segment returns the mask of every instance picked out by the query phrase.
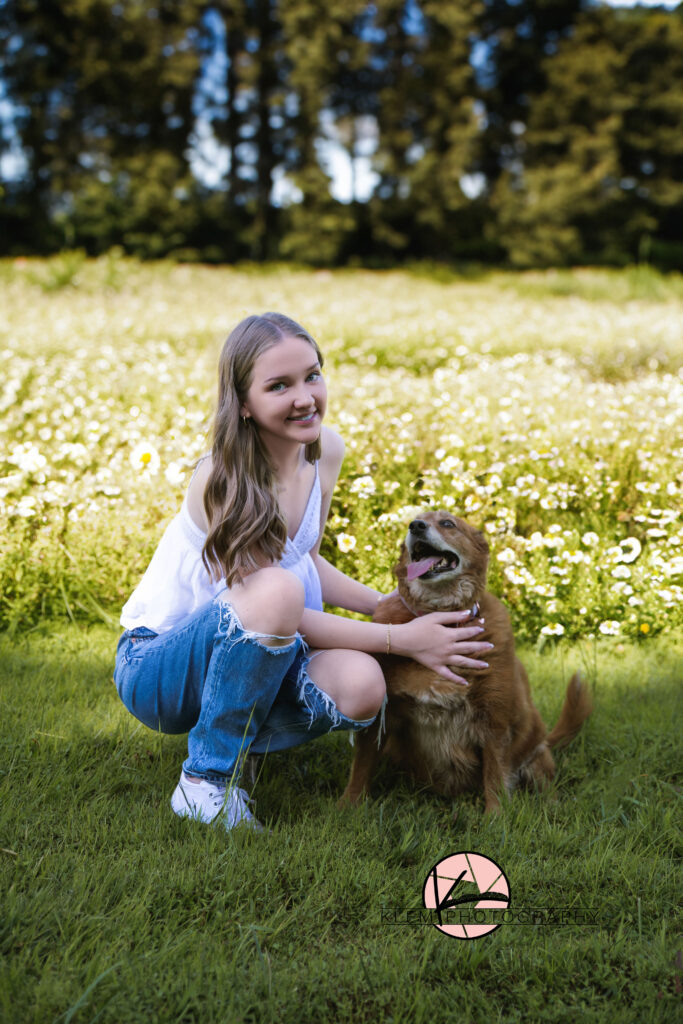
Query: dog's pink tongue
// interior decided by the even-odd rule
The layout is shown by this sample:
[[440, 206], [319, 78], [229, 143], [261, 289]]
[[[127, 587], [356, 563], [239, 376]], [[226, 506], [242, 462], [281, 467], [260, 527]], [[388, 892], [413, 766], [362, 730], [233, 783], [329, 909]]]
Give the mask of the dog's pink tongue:
[[431, 556], [415, 562], [407, 564], [406, 577], [409, 582], [423, 575], [427, 572], [440, 560], [440, 556]]

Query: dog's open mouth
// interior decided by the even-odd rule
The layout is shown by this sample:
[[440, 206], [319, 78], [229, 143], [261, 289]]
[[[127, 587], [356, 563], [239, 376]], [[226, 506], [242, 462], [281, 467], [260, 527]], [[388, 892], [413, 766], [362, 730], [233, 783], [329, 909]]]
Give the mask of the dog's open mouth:
[[406, 566], [406, 579], [410, 581], [418, 578], [425, 579], [431, 579], [448, 572], [452, 572], [459, 567], [460, 557], [453, 551], [437, 549], [423, 542], [414, 543], [411, 553], [412, 561]]

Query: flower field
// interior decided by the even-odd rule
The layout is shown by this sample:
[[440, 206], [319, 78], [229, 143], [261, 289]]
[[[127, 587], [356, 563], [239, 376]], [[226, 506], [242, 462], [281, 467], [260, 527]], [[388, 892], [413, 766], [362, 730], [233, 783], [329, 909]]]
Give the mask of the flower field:
[[454, 277], [443, 272], [317, 272], [285, 267], [214, 268], [128, 262], [115, 254], [89, 262], [75, 254], [44, 261], [0, 262], [2, 385], [0, 407], [0, 627], [25, 630], [46, 616], [115, 622], [167, 523], [179, 507], [194, 462], [207, 448], [218, 352], [228, 330], [247, 313], [275, 308], [299, 320], [317, 337], [323, 351], [330, 398], [327, 422], [341, 433], [348, 447], [322, 550], [342, 570], [380, 589], [392, 589], [391, 568], [410, 517], [423, 506], [448, 508], [485, 530], [492, 548], [490, 586], [507, 601], [519, 637], [542, 643], [557, 637], [650, 637], [683, 622], [683, 278], [659, 276], [647, 268]]

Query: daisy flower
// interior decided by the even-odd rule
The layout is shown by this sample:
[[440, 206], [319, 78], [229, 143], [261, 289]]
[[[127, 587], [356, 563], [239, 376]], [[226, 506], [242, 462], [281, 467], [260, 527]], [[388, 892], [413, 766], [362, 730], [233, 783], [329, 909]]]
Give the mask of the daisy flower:
[[345, 533], [337, 534], [337, 543], [340, 550], [344, 553], [348, 553], [356, 547], [356, 537]]
[[130, 455], [130, 461], [133, 468], [142, 473], [150, 475], [156, 474], [160, 466], [160, 457], [155, 447], [147, 442], [141, 442], [135, 446]]
[[641, 553], [642, 548], [638, 539], [634, 537], [628, 537], [619, 542], [619, 547], [622, 549], [623, 553], [621, 561], [627, 563], [635, 561]]

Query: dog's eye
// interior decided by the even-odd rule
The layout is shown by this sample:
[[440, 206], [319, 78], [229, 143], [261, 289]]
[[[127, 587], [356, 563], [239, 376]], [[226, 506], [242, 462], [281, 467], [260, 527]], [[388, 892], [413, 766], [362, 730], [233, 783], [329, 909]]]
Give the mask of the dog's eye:
[[441, 520], [439, 524], [442, 527], [447, 528], [451, 528], [455, 527], [455, 523], [451, 520], [445, 519], [446, 520]]

